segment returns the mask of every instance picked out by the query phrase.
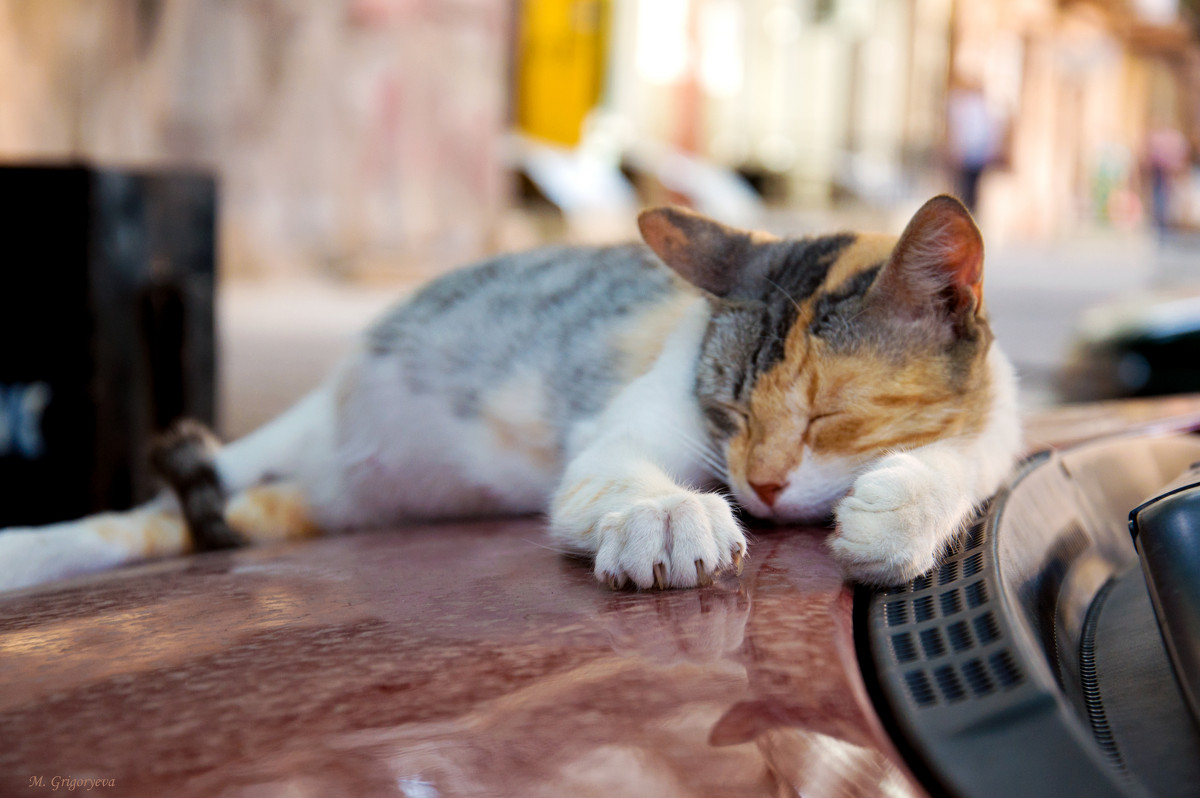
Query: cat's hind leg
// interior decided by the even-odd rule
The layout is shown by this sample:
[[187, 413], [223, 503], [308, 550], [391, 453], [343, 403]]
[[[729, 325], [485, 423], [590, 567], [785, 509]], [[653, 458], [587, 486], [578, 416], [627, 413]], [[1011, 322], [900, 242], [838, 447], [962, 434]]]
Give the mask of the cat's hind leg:
[[[321, 531], [311, 512], [309, 494], [293, 474], [285, 475], [286, 471], [299, 465], [294, 461], [289, 463], [280, 460], [277, 468], [268, 470], [263, 455], [280, 453], [280, 430], [267, 430], [269, 439], [250, 440], [241, 445], [242, 458], [225, 459], [226, 471], [236, 468], [233, 494], [228, 493], [229, 475], [223, 475], [215, 455], [222, 451], [210, 433], [200, 425], [186, 422], [177, 426], [156, 448], [152, 458], [156, 468], [172, 487], [191, 538], [193, 551], [203, 551], [317, 536]], [[248, 453], [260, 457], [260, 471], [245, 462]]]
[[312, 484], [314, 474], [335, 472], [333, 443], [336, 424], [331, 397], [333, 380], [254, 433], [223, 449], [208, 430], [195, 422], [181, 422], [157, 442], [151, 454], [152, 464], [174, 493], [196, 551], [232, 548], [254, 542], [313, 536], [317, 531], [303, 484]]
[[155, 471], [167, 482], [175, 496], [190, 535], [193, 548], [199, 551], [233, 548], [246, 544], [246, 540], [228, 525], [225, 518], [225, 496], [214, 461], [214, 455], [219, 448], [216, 438], [201, 424], [190, 421], [181, 421], [153, 445], [150, 458]]
[[13, 528], [0, 531], [0, 590], [26, 587], [78, 575], [104, 571], [128, 564], [251, 543], [310, 537], [318, 533], [319, 525], [313, 520], [306, 485], [331, 461], [334, 424], [330, 388], [324, 386], [275, 420], [245, 438], [223, 448], [199, 425], [185, 424], [167, 436], [152, 455], [157, 468], [174, 490], [130, 511], [102, 513], [73, 521], [32, 528]]
[[250, 544], [262, 544], [319, 537], [325, 530], [315, 519], [311, 510], [309, 497], [302, 486], [294, 482], [277, 482], [269, 484], [254, 486], [236, 494], [228, 500], [224, 515], [225, 521], [233, 531]]
[[[188, 525], [173, 498], [166, 495], [131, 511], [103, 513], [72, 521], [31, 528], [13, 528], [0, 532], [0, 590], [19, 589], [75, 576], [110, 570], [121, 566], [187, 554], [202, 549], [189, 532]], [[312, 519], [303, 490], [296, 483], [281, 482], [249, 488], [230, 497], [219, 519], [238, 543], [255, 544], [303, 539], [319, 535], [321, 530]]]
[[0, 591], [23, 588], [72, 576], [108, 570], [128, 563], [177, 555], [189, 550], [190, 542], [183, 520], [167, 496], [130, 511], [98, 514], [83, 519], [32, 528], [11, 528], [0, 532]]

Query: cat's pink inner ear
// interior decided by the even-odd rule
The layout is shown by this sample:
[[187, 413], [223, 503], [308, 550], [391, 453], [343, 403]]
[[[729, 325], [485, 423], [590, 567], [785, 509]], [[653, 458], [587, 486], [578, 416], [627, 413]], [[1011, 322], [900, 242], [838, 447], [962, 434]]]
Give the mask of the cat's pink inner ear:
[[982, 303], [984, 248], [982, 236], [966, 208], [955, 198], [944, 195], [929, 200], [914, 216], [896, 246], [890, 267], [901, 279], [900, 284], [891, 287], [910, 305], [926, 304], [937, 297], [949, 299], [952, 312], [964, 312], [972, 306], [978, 311]]
[[675, 208], [662, 207], [643, 211], [638, 215], [638, 223], [641, 234], [645, 241], [663, 261], [673, 266], [675, 262], [689, 261], [691, 257], [688, 234], [685, 229], [689, 213]]
[[638, 222], [642, 237], [660, 259], [693, 285], [718, 296], [726, 296], [737, 282], [739, 262], [744, 256], [750, 237], [743, 231], [735, 230], [695, 212], [676, 207], [660, 207], [639, 213]]

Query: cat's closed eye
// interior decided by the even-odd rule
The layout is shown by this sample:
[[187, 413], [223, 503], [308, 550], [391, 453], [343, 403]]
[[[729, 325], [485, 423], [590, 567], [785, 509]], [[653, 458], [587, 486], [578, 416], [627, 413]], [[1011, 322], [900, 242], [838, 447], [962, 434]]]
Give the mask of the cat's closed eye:
[[727, 402], [718, 402], [717, 406], [723, 411], [732, 419], [743, 424], [749, 422], [749, 409], [744, 406]]
[[861, 422], [854, 413], [846, 410], [835, 409], [810, 414], [804, 434], [806, 441], [811, 445], [829, 445], [834, 439], [846, 442], [851, 442], [861, 429]]
[[705, 406], [704, 410], [710, 421], [715, 427], [722, 430], [727, 434], [734, 434], [747, 428], [749, 424], [749, 411], [747, 407], [729, 402], [719, 401], [713, 401]]

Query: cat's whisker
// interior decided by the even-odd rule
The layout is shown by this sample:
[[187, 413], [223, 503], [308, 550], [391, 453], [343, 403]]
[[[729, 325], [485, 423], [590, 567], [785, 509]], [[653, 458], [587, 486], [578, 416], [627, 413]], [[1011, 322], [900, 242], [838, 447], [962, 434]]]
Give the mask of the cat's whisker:
[[736, 504], [738, 502], [731, 489], [723, 485], [709, 489], [709, 492], [719, 496], [729, 502]]
[[711, 446], [682, 435], [679, 438], [686, 448], [698, 457], [702, 464], [706, 466], [713, 476], [727, 483], [731, 480], [727, 465], [723, 461], [718, 453]]
[[727, 466], [718, 463], [714, 465], [714, 476], [721, 480], [721, 482], [727, 485], [731, 483], [731, 474]]
[[716, 452], [696, 441], [684, 438], [684, 443], [692, 451], [701, 457], [705, 462], [720, 468], [724, 467]]
[[694, 447], [685, 443], [685, 448], [687, 448], [713, 476], [720, 477], [722, 470], [720, 464], [715, 461], [712, 457]]
[[800, 304], [784, 289], [780, 285], [769, 278], [764, 277], [765, 281], [781, 292], [793, 305], [798, 312], [801, 310]]
[[726, 482], [730, 481], [728, 469], [721, 456], [710, 441], [699, 439], [689, 435], [683, 430], [677, 427], [673, 431], [682, 445], [701, 462], [713, 476]]
[[688, 435], [681, 430], [676, 430], [680, 440], [688, 449], [699, 456], [710, 464], [717, 465], [721, 464], [716, 450], [708, 443], [704, 441], [696, 439]]

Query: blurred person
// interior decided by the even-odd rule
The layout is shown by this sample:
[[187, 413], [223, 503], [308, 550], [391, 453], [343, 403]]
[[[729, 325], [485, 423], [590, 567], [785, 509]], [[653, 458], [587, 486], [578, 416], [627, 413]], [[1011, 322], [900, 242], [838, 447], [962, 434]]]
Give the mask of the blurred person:
[[960, 81], [950, 92], [947, 102], [949, 158], [955, 174], [955, 192], [972, 213], [978, 213], [978, 185], [985, 171], [998, 157], [1000, 145], [1000, 123], [989, 106], [981, 86], [976, 82]]
[[1188, 164], [1188, 144], [1183, 134], [1175, 127], [1159, 120], [1148, 133], [1146, 141], [1146, 167], [1149, 177], [1153, 222], [1160, 238], [1165, 236], [1169, 229], [1173, 218], [1172, 197], [1174, 180]]

